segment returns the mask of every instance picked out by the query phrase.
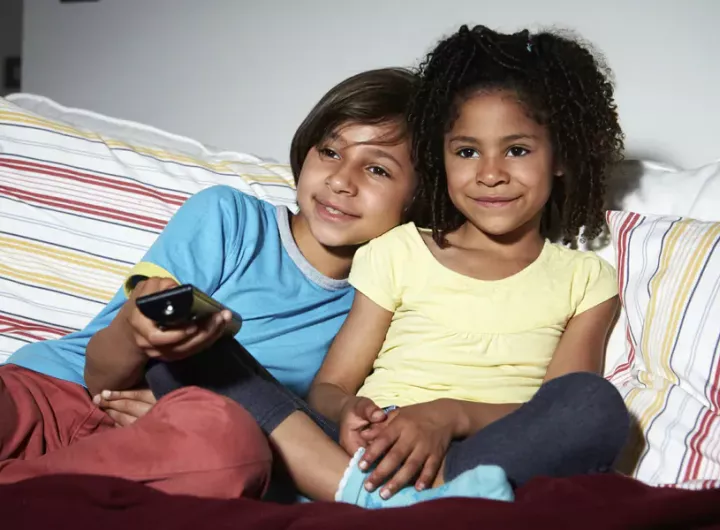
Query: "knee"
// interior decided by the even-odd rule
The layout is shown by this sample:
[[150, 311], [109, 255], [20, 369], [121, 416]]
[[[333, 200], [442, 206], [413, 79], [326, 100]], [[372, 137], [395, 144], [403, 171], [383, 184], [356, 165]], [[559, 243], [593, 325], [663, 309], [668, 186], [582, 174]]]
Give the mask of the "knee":
[[547, 397], [564, 408], [572, 409], [574, 413], [570, 415], [581, 429], [589, 436], [601, 437], [604, 443], [610, 446], [617, 447], [619, 451], [625, 443], [629, 434], [630, 426], [630, 416], [626, 405], [620, 393], [614, 385], [601, 376], [587, 372], [577, 372], [564, 375], [545, 383], [541, 389]]
[[235, 474], [234, 478], [240, 483], [267, 483], [271, 474], [272, 453], [267, 439], [253, 418], [243, 407], [224, 397], [209, 391], [195, 387], [185, 387], [172, 392], [161, 399], [155, 407], [160, 409], [159, 413], [169, 418], [176, 430], [181, 431], [181, 436], [176, 438], [195, 459], [201, 458], [206, 469], [224, 470], [224, 477]]

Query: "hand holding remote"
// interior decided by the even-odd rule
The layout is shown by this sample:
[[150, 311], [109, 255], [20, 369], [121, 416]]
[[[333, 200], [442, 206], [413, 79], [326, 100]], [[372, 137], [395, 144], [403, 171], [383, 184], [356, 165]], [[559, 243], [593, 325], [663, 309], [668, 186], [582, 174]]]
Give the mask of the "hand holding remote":
[[138, 308], [135, 302], [139, 298], [176, 287], [178, 285], [173, 279], [152, 277], [142, 281], [137, 284], [123, 310], [126, 314], [124, 321], [127, 327], [126, 331], [130, 333], [134, 342], [148, 357], [169, 361], [179, 360], [190, 356], [209, 347], [223, 335], [232, 318], [230, 311], [224, 310], [205, 319], [188, 323], [167, 329], [162, 329], [152, 320], [146, 317]]

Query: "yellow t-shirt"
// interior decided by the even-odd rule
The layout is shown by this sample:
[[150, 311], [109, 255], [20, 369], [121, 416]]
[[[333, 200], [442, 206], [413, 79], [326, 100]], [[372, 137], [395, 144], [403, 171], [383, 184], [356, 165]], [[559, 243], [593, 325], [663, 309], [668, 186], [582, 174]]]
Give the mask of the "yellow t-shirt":
[[386, 338], [370, 375], [357, 394], [374, 400], [379, 406], [404, 406], [443, 398], [492, 403], [520, 403], [528, 401], [539, 388], [562, 333], [572, 317], [618, 294], [615, 270], [595, 253], [572, 250], [548, 241], [535, 262], [516, 274], [498, 281], [482, 281], [455, 272], [440, 264], [429, 250], [413, 223], [399, 227], [372, 241], [356, 253], [349, 281], [357, 290], [382, 307], [394, 313]]

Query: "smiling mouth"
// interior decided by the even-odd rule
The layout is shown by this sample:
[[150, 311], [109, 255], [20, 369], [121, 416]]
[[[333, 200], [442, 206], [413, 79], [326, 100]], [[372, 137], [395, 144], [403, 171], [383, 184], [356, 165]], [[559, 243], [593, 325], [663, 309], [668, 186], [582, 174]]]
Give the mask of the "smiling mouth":
[[473, 201], [482, 206], [486, 207], [495, 208], [499, 208], [510, 204], [516, 201], [518, 198], [503, 198], [488, 197], [482, 198], [473, 199]]
[[316, 199], [316, 203], [317, 209], [321, 216], [327, 219], [332, 220], [348, 220], [360, 218], [357, 215], [351, 214], [339, 209], [332, 205], [328, 204]]

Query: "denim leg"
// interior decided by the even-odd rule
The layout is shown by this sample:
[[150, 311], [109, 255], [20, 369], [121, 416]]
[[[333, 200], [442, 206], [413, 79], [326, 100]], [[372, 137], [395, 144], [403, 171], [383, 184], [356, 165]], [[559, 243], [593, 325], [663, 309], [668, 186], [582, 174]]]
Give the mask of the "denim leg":
[[248, 351], [232, 338], [224, 337], [206, 350], [183, 360], [171, 362], [154, 362], [149, 365], [146, 374], [146, 381], [157, 399], [172, 391], [187, 386], [197, 386], [227, 397], [243, 406], [257, 422], [263, 431], [268, 435], [293, 412], [302, 411], [314, 420], [329, 437], [336, 441], [339, 439], [337, 426], [310, 408], [305, 401], [286, 388], [271, 375]]
[[624, 402], [616, 388], [602, 377], [589, 373], [571, 373], [552, 380], [542, 385], [534, 397], [514, 412], [482, 429], [467, 439], [452, 444], [446, 457], [445, 468], [445, 479], [450, 480], [468, 470], [483, 464], [497, 464], [504, 469], [513, 485], [518, 486], [537, 476], [549, 476], [560, 477], [608, 471], [622, 450], [629, 433], [629, 415]]

